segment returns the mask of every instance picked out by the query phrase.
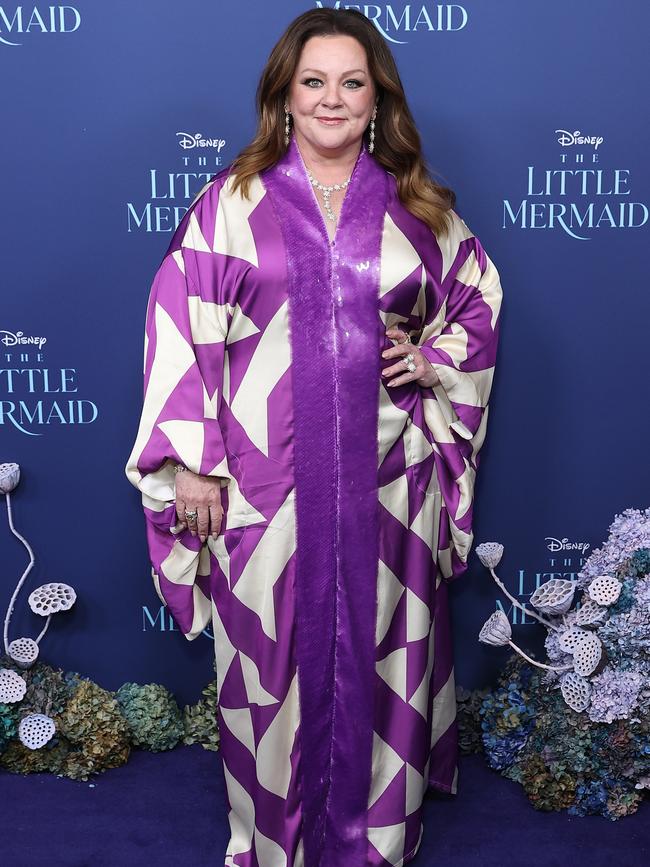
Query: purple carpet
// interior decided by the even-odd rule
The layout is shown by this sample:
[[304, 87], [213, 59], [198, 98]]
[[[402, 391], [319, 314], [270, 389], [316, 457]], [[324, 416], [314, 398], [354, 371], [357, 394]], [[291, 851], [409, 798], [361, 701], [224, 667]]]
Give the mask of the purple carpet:
[[[157, 754], [133, 750], [129, 763], [85, 783], [43, 774], [24, 776], [0, 772], [0, 866], [5, 867], [29, 867], [46, 864], [50, 867], [99, 867], [203, 865], [222, 867], [228, 837], [224, 787], [219, 755], [195, 745]], [[615, 822], [596, 816], [575, 819], [563, 813], [540, 813], [530, 806], [521, 788], [488, 769], [481, 757], [461, 757], [458, 796], [426, 795], [424, 814], [424, 839], [413, 867], [461, 865], [548, 867], [636, 867], [650, 862], [650, 801], [646, 800], [635, 815]]]

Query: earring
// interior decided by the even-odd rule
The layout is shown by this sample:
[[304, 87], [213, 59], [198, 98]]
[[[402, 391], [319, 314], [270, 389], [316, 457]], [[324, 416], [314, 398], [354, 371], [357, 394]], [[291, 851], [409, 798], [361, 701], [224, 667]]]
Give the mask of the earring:
[[285, 122], [284, 141], [286, 146], [288, 146], [290, 138], [289, 139], [290, 133], [290, 113], [285, 105]]
[[374, 108], [370, 123], [370, 139], [368, 149], [368, 153], [373, 153], [374, 149], [375, 127], [375, 119], [377, 111], [376, 107]]

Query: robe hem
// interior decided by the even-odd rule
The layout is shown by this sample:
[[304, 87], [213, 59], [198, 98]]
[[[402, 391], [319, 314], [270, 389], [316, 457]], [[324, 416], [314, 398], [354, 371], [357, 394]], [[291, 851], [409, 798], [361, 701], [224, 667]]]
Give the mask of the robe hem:
[[456, 795], [457, 794], [450, 785], [445, 784], [435, 781], [429, 781], [428, 788], [432, 788], [441, 791], [445, 793]]
[[403, 856], [401, 863], [402, 866], [414, 859], [414, 857], [418, 854], [421, 844], [423, 837], [423, 833], [415, 847]]

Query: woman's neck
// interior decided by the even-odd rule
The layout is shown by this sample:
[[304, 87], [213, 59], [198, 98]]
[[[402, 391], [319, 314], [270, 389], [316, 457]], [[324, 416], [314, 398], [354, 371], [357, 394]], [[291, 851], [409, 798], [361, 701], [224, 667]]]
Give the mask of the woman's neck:
[[305, 140], [296, 135], [296, 144], [306, 168], [321, 184], [328, 185], [342, 182], [350, 177], [358, 158], [363, 142], [354, 143], [340, 152], [336, 153], [319, 151], [313, 147]]

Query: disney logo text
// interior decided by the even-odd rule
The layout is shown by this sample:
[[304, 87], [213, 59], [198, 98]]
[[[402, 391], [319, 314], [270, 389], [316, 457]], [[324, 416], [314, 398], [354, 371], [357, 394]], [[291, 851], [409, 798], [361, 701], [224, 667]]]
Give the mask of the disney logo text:
[[175, 133], [179, 138], [179, 144], [183, 149], [204, 148], [215, 148], [220, 152], [226, 143], [225, 140], [212, 138], [203, 138], [202, 134], [198, 133], [193, 135], [182, 132]]
[[11, 346], [31, 344], [37, 345], [39, 349], [47, 342], [47, 338], [44, 337], [24, 336], [24, 332], [21, 331], [14, 333], [8, 331], [0, 330], [0, 342], [7, 346]]
[[605, 137], [599, 136], [582, 136], [579, 129], [573, 132], [569, 132], [565, 130], [559, 129], [554, 131], [559, 134], [558, 141], [562, 146], [581, 145], [594, 145], [594, 150], [597, 150], [599, 145], [603, 143]]
[[550, 551], [571, 550], [577, 550], [584, 553], [587, 549], [591, 547], [590, 543], [586, 542], [577, 542], [571, 543], [566, 537], [561, 540], [551, 537], [545, 537], [545, 541], [549, 542], [548, 546], [547, 546]]

